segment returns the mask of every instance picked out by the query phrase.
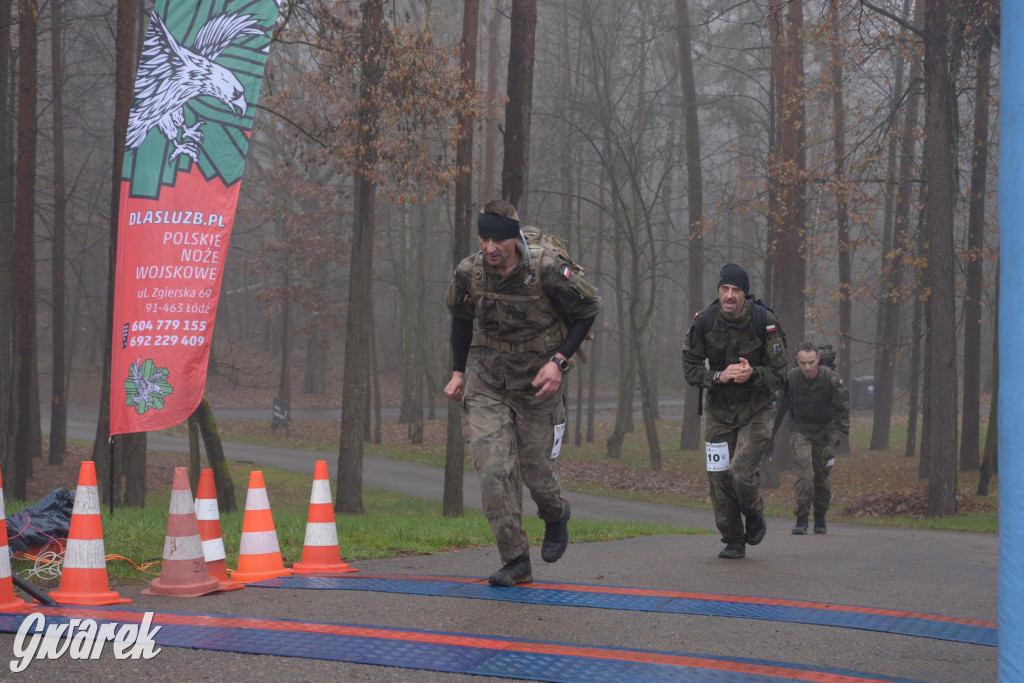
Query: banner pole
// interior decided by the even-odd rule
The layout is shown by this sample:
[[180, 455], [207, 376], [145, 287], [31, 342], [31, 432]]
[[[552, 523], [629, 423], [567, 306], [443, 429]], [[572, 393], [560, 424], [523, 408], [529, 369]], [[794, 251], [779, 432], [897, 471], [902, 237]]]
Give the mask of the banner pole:
[[116, 440], [114, 436], [111, 436], [108, 443], [109, 447], [108, 452], [108, 461], [109, 481], [108, 496], [110, 517], [113, 517], [114, 511], [114, 457]]

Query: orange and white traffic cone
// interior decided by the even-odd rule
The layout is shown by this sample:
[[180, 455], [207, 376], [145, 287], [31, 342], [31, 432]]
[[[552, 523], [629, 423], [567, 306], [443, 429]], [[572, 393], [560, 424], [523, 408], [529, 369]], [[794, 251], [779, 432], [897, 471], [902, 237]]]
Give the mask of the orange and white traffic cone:
[[184, 597], [199, 597], [219, 590], [219, 581], [207, 572], [191, 491], [189, 485], [187, 468], [177, 467], [174, 475], [160, 577], [150, 582], [149, 588], [142, 590], [142, 594]]
[[239, 548], [238, 569], [229, 573], [232, 580], [243, 583], [250, 583], [276, 577], [289, 576], [293, 571], [284, 568], [262, 472], [252, 470], [247, 494], [242, 533]]
[[195, 510], [207, 571], [212, 576], [218, 580], [221, 591], [240, 589], [245, 585], [229, 580], [226, 568], [226, 554], [222, 534], [213, 472], [212, 468], [202, 468], [200, 474], [195, 501]]
[[4, 530], [0, 540], [0, 611], [11, 611], [20, 609], [26, 605], [25, 601], [17, 597], [14, 592], [13, 581], [11, 569], [9, 548], [7, 543], [6, 522], [2, 486], [2, 480], [0, 480], [0, 529]]
[[335, 517], [331, 495], [326, 461], [316, 461], [302, 557], [300, 562], [293, 564], [292, 571], [296, 573], [334, 573], [359, 571], [341, 560]]
[[116, 592], [109, 589], [95, 466], [94, 461], [82, 461], [73, 508], [59, 589], [49, 592], [50, 597], [58, 603], [96, 606], [114, 604], [131, 603], [131, 599], [123, 598]]

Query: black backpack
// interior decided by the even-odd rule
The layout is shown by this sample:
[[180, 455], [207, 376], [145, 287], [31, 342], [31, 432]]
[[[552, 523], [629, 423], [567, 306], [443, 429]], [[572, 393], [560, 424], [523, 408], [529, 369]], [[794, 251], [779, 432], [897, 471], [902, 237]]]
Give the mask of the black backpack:
[[[775, 313], [768, 305], [758, 298], [748, 295], [747, 300], [752, 304], [752, 322], [763, 346], [767, 344], [767, 312]], [[694, 323], [703, 337], [713, 329], [714, 317], [717, 311], [717, 297], [710, 305], [695, 315]], [[703, 415], [703, 402], [704, 388], [700, 387], [698, 393], [698, 401], [697, 405], [698, 415]], [[779, 330], [784, 342], [785, 342], [785, 334]]]
[[837, 353], [834, 349], [833, 345], [829, 344], [819, 344], [817, 348], [819, 355], [819, 365], [835, 370], [837, 366], [836, 363]]
[[[752, 321], [763, 345], [767, 342], [767, 312], [775, 313], [766, 303], [756, 297], [748, 296], [747, 300], [752, 304]], [[713, 329], [714, 317], [717, 311], [717, 297], [710, 305], [695, 315], [695, 324], [703, 337]]]

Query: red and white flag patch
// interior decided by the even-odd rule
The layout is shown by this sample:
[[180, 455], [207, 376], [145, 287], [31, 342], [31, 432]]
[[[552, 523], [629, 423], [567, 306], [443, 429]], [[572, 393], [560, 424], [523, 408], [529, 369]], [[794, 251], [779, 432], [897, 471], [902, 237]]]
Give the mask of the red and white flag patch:
[[563, 276], [567, 279], [569, 279], [571, 275], [571, 270], [569, 266], [564, 266], [562, 272]]
[[775, 324], [767, 324], [766, 329], [767, 333], [770, 334], [776, 331], [777, 327]]

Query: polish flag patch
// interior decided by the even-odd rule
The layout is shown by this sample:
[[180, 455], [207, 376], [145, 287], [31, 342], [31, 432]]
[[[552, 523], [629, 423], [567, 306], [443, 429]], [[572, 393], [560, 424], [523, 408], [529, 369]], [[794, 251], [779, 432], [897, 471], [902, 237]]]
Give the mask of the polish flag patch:
[[776, 331], [777, 327], [775, 324], [768, 324], [766, 327], [766, 332], [770, 334]]
[[562, 273], [563, 275], [566, 279], [569, 279], [571, 275], [571, 270], [568, 266], [564, 266]]

